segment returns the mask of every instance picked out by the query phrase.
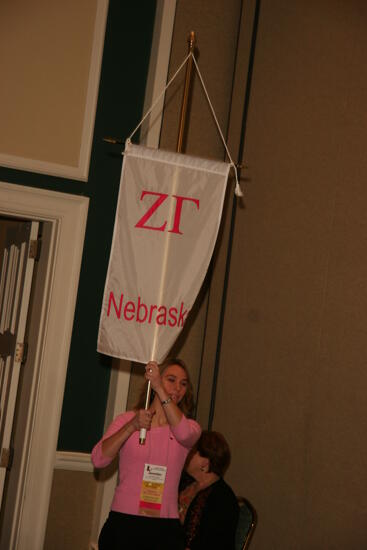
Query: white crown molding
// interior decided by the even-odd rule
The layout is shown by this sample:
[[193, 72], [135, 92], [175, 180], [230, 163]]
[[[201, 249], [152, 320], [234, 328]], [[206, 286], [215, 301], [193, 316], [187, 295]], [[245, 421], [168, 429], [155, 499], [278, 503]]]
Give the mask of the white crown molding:
[[95, 470], [91, 461], [91, 455], [88, 453], [70, 452], [58, 451], [56, 454], [55, 469], [73, 471], [92, 472]]

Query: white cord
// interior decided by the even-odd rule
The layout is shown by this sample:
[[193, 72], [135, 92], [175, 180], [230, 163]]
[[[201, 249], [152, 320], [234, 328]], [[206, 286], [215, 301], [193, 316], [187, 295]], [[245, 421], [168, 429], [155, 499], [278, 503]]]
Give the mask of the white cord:
[[143, 117], [137, 126], [133, 131], [129, 137], [127, 139], [128, 144], [131, 140], [131, 139], [136, 132], [142, 124], [146, 118], [151, 112], [157, 104], [162, 96], [177, 76], [192, 54], [191, 55], [191, 51], [186, 57], [171, 79], [169, 81], [165, 87], [156, 99], [150, 108]]
[[150, 108], [145, 114], [139, 123], [125, 142], [129, 144], [132, 138], [147, 117], [152, 111], [168, 88], [175, 79], [186, 63], [191, 56], [193, 60], [208, 102], [214, 119], [228, 157], [230, 161], [230, 167], [233, 168], [236, 183], [235, 188], [235, 196], [243, 196], [239, 183], [237, 168], [231, 156], [222, 132], [217, 118], [203, 79], [196, 60], [192, 52], [190, 52], [186, 57], [162, 91], [158, 96]]
[[233, 169], [235, 174], [235, 178], [236, 182], [235, 191], [236, 196], [243, 196], [239, 183], [238, 178], [237, 168], [231, 156], [222, 132], [217, 118], [212, 104], [203, 79], [194, 55], [191, 52], [192, 57], [204, 91], [212, 113], [214, 119], [221, 138], [226, 151], [228, 157], [230, 161], [230, 165]]

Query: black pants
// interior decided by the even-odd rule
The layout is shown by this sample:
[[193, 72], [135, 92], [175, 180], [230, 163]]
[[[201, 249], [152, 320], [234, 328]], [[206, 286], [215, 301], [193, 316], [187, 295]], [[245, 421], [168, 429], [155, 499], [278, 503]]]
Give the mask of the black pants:
[[99, 550], [183, 550], [185, 549], [183, 531], [178, 519], [160, 518], [154, 518], [132, 515], [111, 511], [102, 529], [99, 537], [98, 546]]

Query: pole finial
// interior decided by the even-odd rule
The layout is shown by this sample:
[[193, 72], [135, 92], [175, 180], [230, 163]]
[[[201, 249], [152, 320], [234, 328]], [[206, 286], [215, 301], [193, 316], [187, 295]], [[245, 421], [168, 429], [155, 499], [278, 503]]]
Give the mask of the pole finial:
[[193, 31], [191, 31], [188, 37], [189, 50], [189, 54], [191, 52], [193, 52], [195, 45], [196, 39], [195, 32]]

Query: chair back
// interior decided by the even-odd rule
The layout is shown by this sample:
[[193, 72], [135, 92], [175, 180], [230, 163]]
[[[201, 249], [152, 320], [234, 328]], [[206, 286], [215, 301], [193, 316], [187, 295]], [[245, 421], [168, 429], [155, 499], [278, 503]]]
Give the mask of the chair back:
[[239, 496], [237, 499], [240, 509], [239, 514], [239, 518], [236, 533], [235, 546], [236, 550], [248, 550], [252, 536], [254, 531], [257, 524], [257, 514], [255, 509], [248, 499]]

